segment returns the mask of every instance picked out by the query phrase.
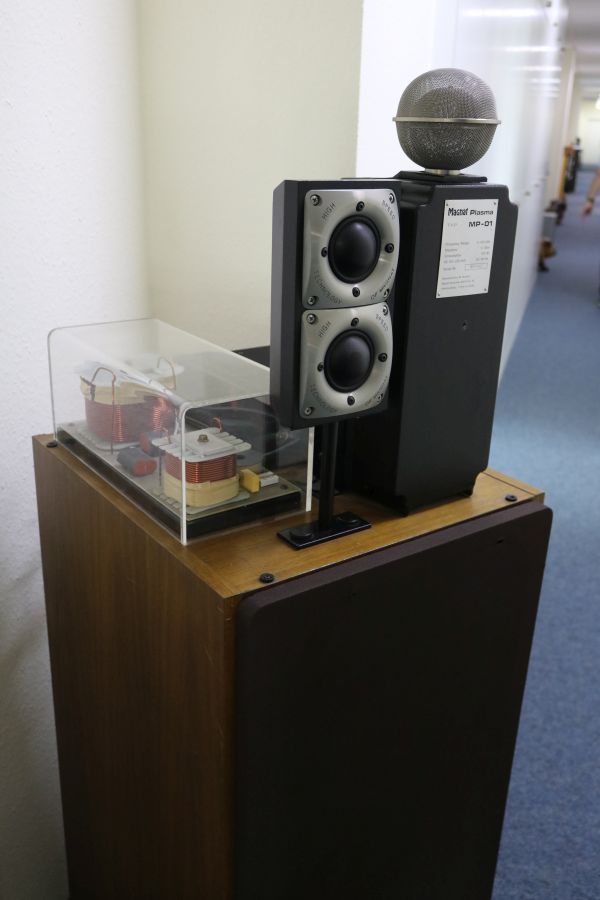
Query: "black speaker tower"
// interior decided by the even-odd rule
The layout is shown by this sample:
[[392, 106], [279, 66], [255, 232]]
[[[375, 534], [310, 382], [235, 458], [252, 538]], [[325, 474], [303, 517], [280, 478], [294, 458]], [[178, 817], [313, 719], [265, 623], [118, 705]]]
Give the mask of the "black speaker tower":
[[335, 480], [343, 489], [371, 495], [401, 512], [469, 493], [488, 461], [517, 219], [517, 208], [509, 201], [507, 188], [458, 171], [475, 162], [488, 150], [498, 123], [492, 91], [477, 75], [457, 69], [439, 69], [419, 75], [403, 92], [395, 119], [400, 143], [409, 157], [426, 168], [418, 172], [402, 172], [390, 179], [352, 179], [322, 182], [283, 182], [274, 193], [271, 329], [271, 395], [280, 421], [293, 428], [321, 425], [321, 483], [319, 523], [297, 530], [294, 546], [306, 546], [356, 527], [368, 527], [349, 513], [337, 532], [332, 512]]
[[[518, 209], [509, 201], [507, 188], [482, 181], [401, 173], [397, 181], [402, 236], [393, 320], [395, 347], [387, 409], [367, 423], [348, 422], [344, 438], [344, 488], [373, 495], [404, 513], [421, 506], [471, 492], [477, 475], [487, 466], [489, 454]], [[460, 218], [460, 238], [443, 242], [446, 222], [452, 225]], [[472, 239], [475, 252], [463, 243]], [[471, 259], [480, 247], [481, 259]], [[487, 275], [478, 282], [479, 272]]]
[[271, 399], [281, 421], [292, 428], [318, 426], [321, 449], [319, 522], [282, 532], [280, 536], [297, 549], [368, 527], [369, 523], [350, 512], [334, 517], [333, 504], [339, 421], [371, 415], [385, 409], [393, 356], [393, 307], [400, 238], [397, 194], [390, 182], [363, 181], [305, 182], [285, 181], [274, 191], [271, 329]]

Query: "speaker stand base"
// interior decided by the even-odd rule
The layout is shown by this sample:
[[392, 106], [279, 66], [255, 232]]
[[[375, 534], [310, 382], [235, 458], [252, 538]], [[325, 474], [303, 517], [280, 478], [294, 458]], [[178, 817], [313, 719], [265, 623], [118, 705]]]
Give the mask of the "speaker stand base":
[[321, 473], [318, 520], [286, 529], [278, 533], [279, 537], [296, 549], [300, 549], [329, 541], [340, 537], [367, 529], [372, 526], [369, 522], [352, 512], [348, 511], [338, 514], [334, 514], [335, 473], [338, 436], [338, 421], [320, 425], [322, 438], [321, 459]]
[[277, 533], [279, 537], [296, 549], [300, 549], [335, 539], [350, 534], [370, 528], [372, 523], [349, 511], [332, 516], [328, 527], [321, 528], [318, 522], [312, 522], [287, 529]]

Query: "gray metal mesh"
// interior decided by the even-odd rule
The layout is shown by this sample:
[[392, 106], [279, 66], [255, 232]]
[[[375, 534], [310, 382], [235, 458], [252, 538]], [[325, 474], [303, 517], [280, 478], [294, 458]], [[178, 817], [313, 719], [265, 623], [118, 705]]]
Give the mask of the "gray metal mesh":
[[[495, 100], [490, 87], [480, 77], [464, 70], [448, 68], [429, 71], [414, 79], [405, 90], [400, 99], [397, 115], [404, 117], [497, 119]], [[399, 141], [404, 151], [411, 160], [427, 169], [459, 170], [477, 162], [489, 148], [497, 126], [492, 124], [432, 123], [396, 122]]]

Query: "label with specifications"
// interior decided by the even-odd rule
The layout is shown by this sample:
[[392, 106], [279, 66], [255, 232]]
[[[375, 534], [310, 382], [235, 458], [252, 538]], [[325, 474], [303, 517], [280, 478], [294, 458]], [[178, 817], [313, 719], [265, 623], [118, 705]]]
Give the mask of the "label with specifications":
[[487, 293], [489, 284], [493, 252], [498, 203], [498, 199], [446, 200], [445, 205], [436, 297], [445, 298]]

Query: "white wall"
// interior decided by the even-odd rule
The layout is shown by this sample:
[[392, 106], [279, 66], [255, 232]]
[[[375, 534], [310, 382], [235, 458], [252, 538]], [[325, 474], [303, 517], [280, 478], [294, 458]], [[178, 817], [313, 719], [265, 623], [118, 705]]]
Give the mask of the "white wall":
[[581, 108], [583, 102], [582, 89], [579, 79], [575, 78], [568, 119], [567, 134], [568, 139], [572, 140], [577, 136], [581, 137], [579, 132]]
[[545, 191], [545, 207], [552, 200], [558, 197], [562, 189], [564, 150], [565, 146], [572, 143], [576, 136], [576, 130], [571, 134], [570, 123], [570, 114], [572, 107], [575, 88], [576, 55], [574, 49], [565, 47], [561, 55], [561, 65], [560, 82], [556, 104], [556, 114], [553, 119], [548, 174]]
[[578, 132], [582, 145], [582, 149], [581, 160], [583, 164], [596, 166], [600, 165], [600, 110], [596, 108], [596, 101], [586, 99], [581, 101], [579, 109], [578, 122]]
[[269, 340], [271, 217], [273, 188], [284, 178], [328, 178], [354, 174], [355, 166], [362, 0], [263, 0], [258, 4], [236, 0], [218, 5], [186, 0], [139, 0], [145, 160], [145, 186], [149, 288], [155, 313], [162, 319], [230, 348], [266, 344]]
[[103, 0], [98, 4], [75, 0], [30, 0], [26, 4], [0, 0], [0, 264], [2, 339], [0, 356], [1, 414], [3, 424], [0, 539], [0, 892], [2, 900], [63, 900], [67, 895], [62, 828], [30, 442], [31, 434], [52, 430], [45, 342], [47, 332], [54, 326], [145, 314], [140, 194], [134, 3], [129, 0]]
[[[503, 366], [514, 342], [535, 278], [539, 235], [541, 231], [552, 123], [557, 105], [558, 84], [550, 79], [560, 79], [559, 23], [561, 3], [557, 0], [549, 8], [543, 0], [423, 0], [418, 4], [419, 16], [414, 15], [414, 3], [389, 0], [364, 0], [364, 34], [362, 51], [360, 109], [357, 158], [357, 172], [361, 175], [388, 175], [402, 168], [417, 168], [401, 152], [392, 120], [403, 88], [420, 73], [437, 67], [457, 67], [475, 72], [491, 86], [496, 98], [500, 124], [490, 151], [470, 170], [487, 176], [489, 181], [508, 184], [512, 201], [519, 205], [519, 220], [504, 343]], [[384, 47], [392, 44], [394, 51], [385, 54]]]
[[411, 169], [415, 166], [404, 154], [398, 144], [394, 119], [402, 90], [419, 74], [438, 65], [432, 62], [435, 56], [436, 14], [445, 15], [443, 5], [438, 11], [438, 0], [420, 0], [418, 18], [408, 8], [415, 10], [412, 2], [393, 0], [364, 0], [361, 62], [356, 174], [362, 177], [391, 177], [402, 169]]

